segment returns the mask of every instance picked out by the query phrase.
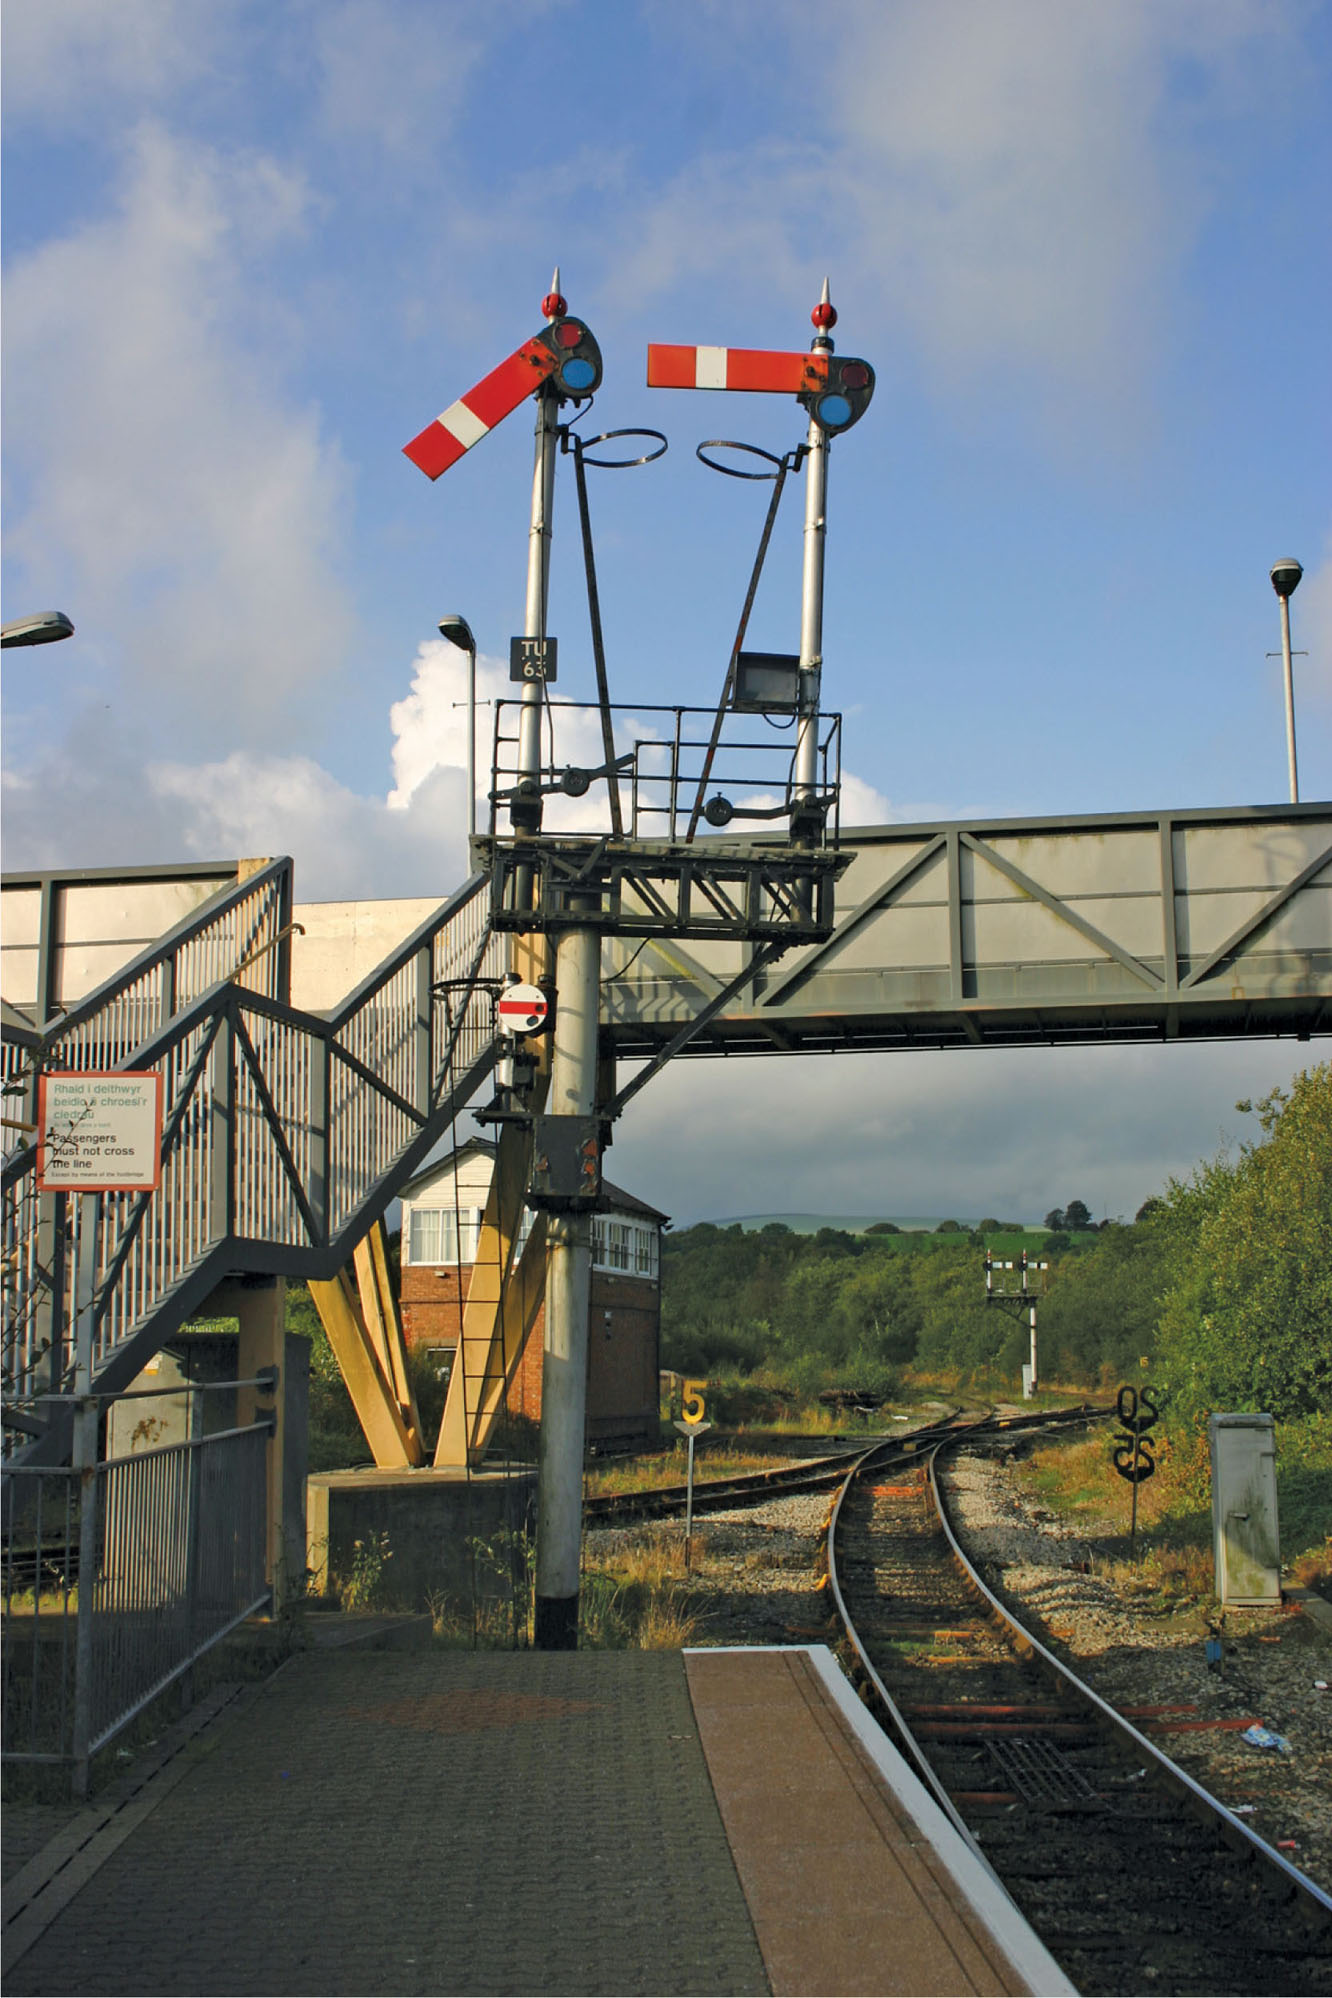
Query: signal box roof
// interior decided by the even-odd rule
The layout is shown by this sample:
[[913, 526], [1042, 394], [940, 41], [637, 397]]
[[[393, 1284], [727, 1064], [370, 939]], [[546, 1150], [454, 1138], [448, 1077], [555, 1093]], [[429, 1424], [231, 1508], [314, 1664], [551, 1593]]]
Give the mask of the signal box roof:
[[[449, 1154], [431, 1163], [402, 1186], [399, 1198], [411, 1202], [472, 1159], [484, 1159], [493, 1165], [496, 1155], [496, 1145], [480, 1138], [472, 1138]], [[602, 1203], [605, 1208], [650, 1219], [665, 1226], [670, 1217], [637, 1196], [603, 1178], [602, 1187]]]

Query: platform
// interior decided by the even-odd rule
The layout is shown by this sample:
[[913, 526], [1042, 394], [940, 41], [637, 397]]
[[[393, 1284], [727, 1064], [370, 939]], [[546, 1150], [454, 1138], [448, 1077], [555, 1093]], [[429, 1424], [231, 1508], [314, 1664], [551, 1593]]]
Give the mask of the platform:
[[5, 1887], [5, 1984], [9, 1993], [1046, 1993], [1072, 1989], [983, 1866], [966, 1848], [858, 1704], [826, 1648], [551, 1654], [451, 1651], [428, 1642], [407, 1648], [331, 1645], [300, 1655], [182, 1742], [150, 1780], [95, 1802]]

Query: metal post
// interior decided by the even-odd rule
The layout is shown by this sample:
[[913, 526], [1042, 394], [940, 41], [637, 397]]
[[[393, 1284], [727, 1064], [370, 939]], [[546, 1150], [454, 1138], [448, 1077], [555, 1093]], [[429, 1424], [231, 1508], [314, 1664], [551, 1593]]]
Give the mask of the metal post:
[[92, 1193], [79, 1195], [75, 1270], [74, 1385], [76, 1399], [71, 1463], [80, 1480], [79, 1568], [76, 1619], [72, 1786], [76, 1798], [88, 1795], [93, 1691], [93, 1613], [97, 1572], [98, 1512], [98, 1404], [92, 1393], [93, 1326], [101, 1195]]
[[1298, 803], [1298, 793], [1289, 599], [1301, 581], [1303, 570], [1299, 561], [1292, 556], [1277, 560], [1269, 572], [1270, 580], [1280, 602], [1285, 711], [1290, 799], [1292, 804]]
[[1286, 731], [1290, 801], [1298, 804], [1298, 786], [1289, 600], [1288, 594], [1280, 597]]
[[1030, 1382], [1032, 1393], [1036, 1391], [1038, 1383], [1037, 1364], [1037, 1308], [1034, 1299], [1030, 1305]]
[[[536, 396], [537, 408], [524, 633], [528, 638], [545, 638], [547, 622], [559, 397], [545, 384]], [[522, 687], [519, 744], [519, 778], [538, 778], [541, 766], [540, 730], [544, 683], [530, 680]], [[550, 320], [558, 317], [563, 310], [558, 268], [546, 303]], [[540, 821], [540, 805], [537, 801], [537, 825]]]
[[476, 647], [474, 639], [468, 648], [469, 668], [467, 767], [468, 813], [467, 818], [469, 842], [476, 834]]
[[[822, 660], [822, 635], [829, 437], [812, 415], [807, 437], [802, 583], [800, 664], [800, 714], [793, 775], [796, 799], [808, 797], [817, 790], [818, 717]], [[829, 285], [825, 278], [821, 302], [812, 315], [816, 329], [812, 352], [832, 352], [831, 330], [837, 315], [829, 300]]]
[[[811, 416], [807, 440], [800, 653], [800, 709], [794, 771], [795, 795], [802, 799], [817, 790], [818, 716], [822, 659], [822, 631], [829, 438], [818, 423]], [[815, 340], [815, 348], [833, 343]]]
[[687, 1435], [687, 1489], [685, 1535], [685, 1571], [688, 1575], [691, 1570], [694, 1473], [695, 1432], [691, 1428]]
[[[545, 1327], [538, 1481], [535, 1634], [536, 1648], [554, 1650], [577, 1648], [588, 1327], [591, 1271], [591, 1215], [578, 1212], [551, 1215], [547, 1234]], [[600, 935], [594, 928], [577, 928], [561, 934], [556, 955], [556, 1012], [548, 1114], [589, 1117], [595, 1110], [600, 999]]]

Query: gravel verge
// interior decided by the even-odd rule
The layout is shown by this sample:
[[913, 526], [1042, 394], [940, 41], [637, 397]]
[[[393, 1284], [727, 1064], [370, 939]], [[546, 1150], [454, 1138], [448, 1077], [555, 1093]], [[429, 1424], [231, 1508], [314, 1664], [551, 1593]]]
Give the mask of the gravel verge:
[[[822, 1528], [831, 1500], [830, 1493], [800, 1494], [706, 1515], [694, 1521], [693, 1570], [689, 1579], [689, 1609], [695, 1625], [692, 1643], [709, 1645], [829, 1642], [830, 1629], [819, 1584], [822, 1577]], [[684, 1531], [682, 1519], [631, 1527], [590, 1529], [585, 1535], [586, 1561], [592, 1567], [613, 1553], [653, 1547], [679, 1549]]]
[[[1096, 1552], [1085, 1532], [1034, 1501], [1010, 1464], [962, 1453], [945, 1469], [944, 1480], [958, 1534], [988, 1583], [1055, 1654], [1062, 1657], [1113, 1706], [1193, 1704], [1196, 1719], [1250, 1718], [1287, 1739], [1289, 1754], [1251, 1746], [1235, 1730], [1201, 1729], [1153, 1735], [1163, 1751], [1323, 1888], [1332, 1893], [1332, 1692], [1315, 1684], [1332, 1680], [1332, 1635], [1299, 1609], [1220, 1611], [1213, 1600], [1172, 1602], [1144, 1583], [1139, 1591], [1087, 1570]], [[1223, 1657], [1219, 1671], [1206, 1664], [1205, 1639], [1214, 1633], [1222, 1637]]]

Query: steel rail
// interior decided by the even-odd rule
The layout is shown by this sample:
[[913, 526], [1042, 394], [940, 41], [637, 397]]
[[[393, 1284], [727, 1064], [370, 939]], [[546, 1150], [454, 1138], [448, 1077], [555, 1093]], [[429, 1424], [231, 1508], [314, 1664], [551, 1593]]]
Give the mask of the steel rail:
[[[859, 1464], [868, 1452], [863, 1448], [771, 1470], [716, 1479], [696, 1479], [693, 1490], [694, 1512], [764, 1501], [771, 1497], [832, 1487], [845, 1481], [848, 1470]], [[649, 1516], [668, 1516], [686, 1506], [688, 1486], [680, 1483], [628, 1493], [596, 1495], [584, 1500], [585, 1517], [600, 1524]]]
[[[880, 1437], [859, 1447], [816, 1460], [807, 1459], [779, 1468], [715, 1479], [694, 1480], [694, 1510], [715, 1510], [804, 1491], [816, 1491], [839, 1485], [863, 1460], [889, 1445], [919, 1450], [922, 1441], [938, 1433], [941, 1425], [935, 1423], [891, 1437]], [[683, 1483], [632, 1492], [591, 1496], [583, 1502], [586, 1517], [604, 1523], [656, 1514], [667, 1516], [686, 1507], [689, 1486]]]
[[1014, 1642], [1029, 1652], [1079, 1700], [1088, 1704], [1102, 1721], [1131, 1745], [1135, 1755], [1147, 1757], [1161, 1777], [1222, 1823], [1232, 1843], [1242, 1840], [1262, 1863], [1283, 1877], [1287, 1885], [1311, 1902], [1321, 1917], [1332, 1916], [1332, 1898], [1226, 1807], [1087, 1684], [1025, 1627], [984, 1581], [960, 1545], [949, 1516], [947, 1502], [936, 1476], [937, 1449], [927, 1463], [927, 1478], [951, 1552], [970, 1586], [974, 1588]]
[[[977, 1859], [993, 1873], [993, 1868], [911, 1731], [909, 1725], [874, 1666], [867, 1647], [857, 1629], [845, 1597], [837, 1567], [836, 1537], [843, 1507], [858, 1477], [870, 1466], [866, 1463], [855, 1468], [844, 1482], [830, 1511], [825, 1532], [825, 1557], [829, 1591], [835, 1618], [855, 1656], [858, 1675], [862, 1677], [885, 1713], [898, 1740], [927, 1789]], [[925, 1461], [918, 1450], [903, 1450], [900, 1445], [896, 1453], [883, 1452], [882, 1463], [892, 1462], [894, 1454], [918, 1463]], [[970, 1437], [986, 1427], [989, 1416], [968, 1420], [962, 1434]], [[941, 1438], [931, 1455], [943, 1445]]]
[[[836, 1537], [844, 1502], [864, 1473], [900, 1458], [925, 1464], [926, 1483], [953, 1562], [985, 1613], [1014, 1652], [1036, 1659], [1073, 1701], [1083, 1706], [1102, 1730], [1129, 1750], [1214, 1827], [1230, 1847], [1260, 1864], [1303, 1903], [1305, 1911], [1321, 1924], [1332, 1914], [1332, 1898], [1187, 1773], [1034, 1636], [987, 1585], [965, 1553], [951, 1522], [938, 1476], [938, 1462], [946, 1452], [1000, 1425], [984, 1419], [954, 1426], [952, 1435], [939, 1437], [926, 1452], [882, 1449], [849, 1473], [830, 1512], [827, 1533], [828, 1579], [834, 1612], [855, 1658], [855, 1673], [888, 1720], [893, 1735], [934, 1798], [971, 1849], [1002, 1885], [1002, 1878], [963, 1818], [873, 1663], [866, 1642], [855, 1626], [837, 1570]], [[1062, 1421], [1091, 1419], [1105, 1411], [1085, 1410], [1059, 1416]], [[1036, 1417], [1001, 1426], [1044, 1427], [1049, 1419]]]

